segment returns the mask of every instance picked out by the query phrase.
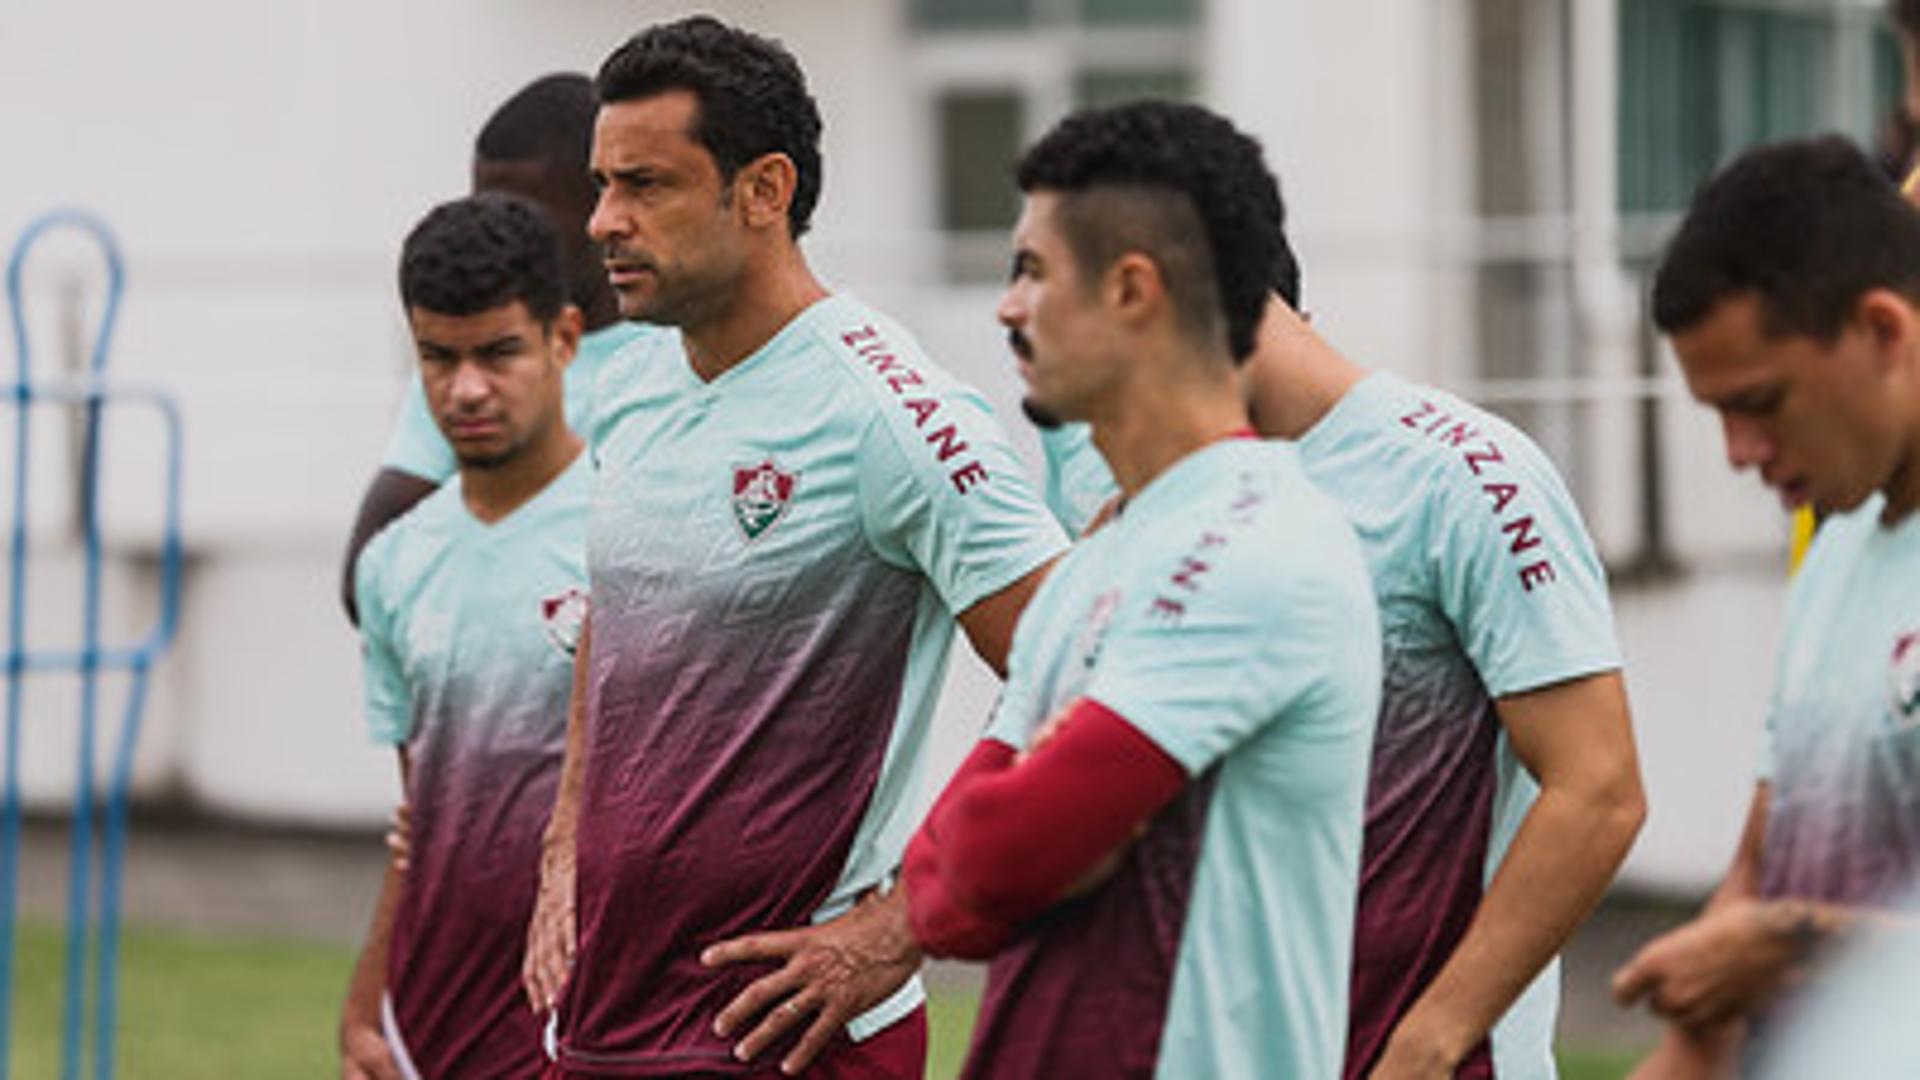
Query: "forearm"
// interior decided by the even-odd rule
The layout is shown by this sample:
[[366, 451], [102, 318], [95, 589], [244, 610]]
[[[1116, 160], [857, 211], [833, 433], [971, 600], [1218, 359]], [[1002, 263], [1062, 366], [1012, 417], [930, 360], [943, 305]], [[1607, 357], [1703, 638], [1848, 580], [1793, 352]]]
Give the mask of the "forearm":
[[572, 854], [579, 806], [583, 786], [587, 738], [587, 692], [591, 655], [592, 621], [590, 616], [582, 624], [581, 635], [575, 653], [573, 679], [569, 702], [562, 767], [554, 806], [542, 840], [546, 854]]
[[1704, 910], [1708, 911], [1740, 901], [1757, 899], [1760, 895], [1761, 873], [1766, 825], [1770, 807], [1770, 785], [1763, 782], [1756, 786], [1733, 859], [1721, 881], [1709, 898]]
[[1800, 962], [1805, 962], [1834, 944], [1864, 939], [1905, 938], [1920, 934], [1920, 916], [1884, 909], [1787, 897], [1757, 902], [1757, 912], [1769, 937], [1780, 943]]
[[1012, 926], [985, 917], [961, 904], [941, 880], [939, 841], [929, 825], [917, 833], [908, 847], [897, 892], [907, 907], [910, 928], [920, 948], [928, 955], [973, 960], [990, 959], [1012, 936]]
[[382, 997], [386, 990], [386, 977], [392, 926], [405, 888], [405, 874], [395, 857], [389, 857], [380, 890], [364, 941], [354, 968], [342, 1012], [342, 1026], [379, 1026]]
[[1458, 1062], [1484, 1035], [1560, 949], [1601, 899], [1637, 833], [1643, 814], [1637, 783], [1582, 790], [1545, 789], [1525, 818], [1466, 932], [1445, 965], [1403, 1019], [1395, 1034], [1434, 1048], [1449, 1064]]
[[1141, 826], [1184, 787], [1187, 777], [1181, 766], [1122, 717], [1084, 697], [1070, 706], [1055, 735], [1001, 770], [968, 776], [930, 817], [929, 826], [939, 837], [941, 882], [961, 905], [994, 921], [1017, 925], [1085, 886], [1089, 875], [1132, 841]]

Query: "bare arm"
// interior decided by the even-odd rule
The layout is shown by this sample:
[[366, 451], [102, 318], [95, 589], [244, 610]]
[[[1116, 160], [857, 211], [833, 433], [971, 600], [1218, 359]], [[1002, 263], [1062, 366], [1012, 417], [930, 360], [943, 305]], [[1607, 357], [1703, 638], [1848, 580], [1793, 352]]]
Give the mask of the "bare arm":
[[575, 841], [586, 750], [586, 698], [591, 659], [591, 611], [583, 623], [575, 655], [562, 769], [554, 807], [543, 836], [539, 889], [530, 923], [522, 976], [529, 1002], [537, 1013], [553, 1009], [574, 960], [576, 946], [575, 901], [576, 874]]
[[1517, 756], [1541, 784], [1541, 794], [1525, 818], [1459, 945], [1395, 1030], [1372, 1076], [1449, 1076], [1590, 913], [1612, 880], [1644, 819], [1645, 805], [1623, 683], [1617, 671], [1585, 677], [1497, 700], [1496, 709]]
[[998, 592], [979, 600], [956, 618], [976, 652], [1003, 680], [1006, 676], [1006, 664], [1016, 626], [1022, 612], [1057, 561], [1057, 556]]
[[358, 625], [358, 615], [355, 594], [355, 570], [360, 553], [367, 543], [387, 524], [404, 513], [438, 488], [438, 484], [396, 469], [382, 467], [376, 475], [363, 496], [344, 558], [341, 583], [341, 599], [349, 620]]
[[[1714, 912], [1736, 908], [1749, 903], [1758, 895], [1762, 852], [1769, 801], [1769, 785], [1763, 781], [1757, 784], [1732, 862], [1700, 916], [1684, 926], [1659, 937], [1642, 948], [1629, 963], [1616, 972], [1611, 983], [1616, 1000], [1624, 1004], [1658, 993], [1667, 976], [1674, 972], [1669, 957], [1675, 938]], [[1631, 1075], [1633, 1080], [1712, 1080], [1733, 1075], [1744, 1041], [1745, 1023], [1737, 1018], [1718, 1023], [1687, 1027], [1677, 1023], [1667, 1023], [1661, 1040]]]
[[[381, 1004], [386, 991], [386, 976], [391, 929], [404, 889], [404, 865], [399, 852], [390, 853], [376, 907], [352, 975], [340, 1022], [340, 1041], [343, 1080], [401, 1080], [385, 1036], [381, 1021]], [[398, 750], [403, 796], [408, 789], [409, 763], [405, 747]]]

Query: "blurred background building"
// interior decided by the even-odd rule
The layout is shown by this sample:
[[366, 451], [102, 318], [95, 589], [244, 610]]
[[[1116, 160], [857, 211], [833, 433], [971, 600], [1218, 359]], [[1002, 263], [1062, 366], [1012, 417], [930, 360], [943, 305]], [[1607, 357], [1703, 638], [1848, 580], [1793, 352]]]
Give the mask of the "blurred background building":
[[[1647, 268], [1692, 188], [1715, 165], [1755, 141], [1837, 129], [1874, 144], [1899, 92], [1900, 57], [1872, 0], [716, 0], [704, 8], [783, 39], [801, 58], [827, 118], [825, 194], [809, 249], [828, 281], [900, 316], [941, 363], [990, 394], [1023, 447], [1035, 451], [993, 309], [1018, 199], [1007, 177], [1017, 151], [1072, 107], [1152, 94], [1207, 102], [1261, 137], [1284, 186], [1315, 325], [1355, 358], [1479, 398], [1529, 428], [1568, 476], [1611, 568], [1653, 813], [1627, 871], [1635, 884], [1691, 891], [1718, 879], [1748, 801], [1783, 592], [1787, 520], [1759, 485], [1726, 469], [1712, 416], [1691, 404], [1643, 315]], [[180, 645], [160, 670], [137, 770], [143, 798], [271, 824], [359, 827], [382, 819], [397, 793], [391, 759], [362, 733], [356, 641], [336, 601], [339, 558], [360, 491], [375, 469], [411, 361], [392, 273], [400, 237], [428, 206], [465, 191], [472, 135], [497, 102], [539, 73], [592, 69], [624, 35], [685, 5], [604, 0], [347, 0], [296, 6], [240, 0], [15, 0], [0, 9], [0, 240], [52, 205], [87, 205], [115, 224], [129, 256], [129, 290], [111, 368], [120, 379], [168, 387], [186, 410], [188, 564]], [[131, 415], [106, 429], [112, 626], [131, 638], [151, 614], [158, 498], [158, 432]], [[35, 637], [71, 641], [78, 621], [76, 527], [65, 480], [77, 469], [77, 427], [36, 417]], [[28, 296], [37, 373], [79, 371], [98, 311], [100, 268], [83, 247], [54, 244], [30, 264]], [[71, 782], [73, 694], [54, 682], [29, 687], [28, 788], [37, 804], [57, 808]], [[969, 656], [956, 656], [941, 724], [950, 761], [985, 721], [995, 683]]]

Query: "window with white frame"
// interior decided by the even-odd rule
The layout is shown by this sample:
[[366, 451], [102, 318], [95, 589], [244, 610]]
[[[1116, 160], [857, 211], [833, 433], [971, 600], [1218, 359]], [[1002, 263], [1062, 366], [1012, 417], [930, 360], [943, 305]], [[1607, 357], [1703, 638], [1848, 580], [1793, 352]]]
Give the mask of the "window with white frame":
[[[1593, 348], [1592, 306], [1581, 297], [1580, 224], [1574, 204], [1574, 74], [1582, 43], [1574, 32], [1576, 0], [1471, 0], [1471, 98], [1476, 138], [1473, 235], [1464, 253], [1474, 284], [1474, 393], [1530, 431], [1559, 465], [1595, 523], [1604, 553], [1618, 571], [1672, 566], [1665, 493], [1674, 467], [1660, 448], [1661, 370], [1652, 337], [1642, 336], [1624, 358]], [[1617, 0], [1617, 244], [1613, 254], [1629, 291], [1643, 292], [1657, 251], [1695, 186], [1716, 167], [1757, 142], [1837, 129], [1873, 145], [1898, 95], [1899, 63], [1878, 0]], [[1631, 499], [1602, 497], [1607, 487]]]
[[1010, 176], [1020, 150], [1071, 109], [1146, 97], [1189, 99], [1197, 92], [1196, 53], [1201, 0], [911, 0], [909, 6], [918, 88], [928, 120], [930, 175], [927, 215], [941, 239], [943, 275], [954, 281], [994, 280], [1005, 274], [1006, 236], [1017, 215], [1019, 201]]

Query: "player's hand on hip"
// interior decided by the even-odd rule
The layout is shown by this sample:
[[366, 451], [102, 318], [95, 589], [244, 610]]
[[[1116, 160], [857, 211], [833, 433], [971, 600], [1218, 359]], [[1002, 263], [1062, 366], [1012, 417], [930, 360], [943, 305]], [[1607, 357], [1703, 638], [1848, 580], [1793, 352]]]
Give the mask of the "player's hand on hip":
[[1393, 1032], [1380, 1056], [1368, 1074], [1368, 1080], [1451, 1080], [1467, 1048], [1457, 1045], [1462, 1039], [1445, 1037], [1433, 1024], [1419, 1024], [1417, 1008]]
[[395, 808], [390, 819], [388, 830], [384, 838], [392, 863], [397, 870], [403, 871], [409, 866], [411, 837], [409, 805], [403, 802]]
[[1796, 974], [1802, 948], [1782, 919], [1786, 909], [1767, 902], [1740, 899], [1706, 910], [1696, 919], [1648, 943], [1613, 977], [1613, 997], [1624, 1006], [1644, 1000], [1653, 1012], [1684, 1027], [1697, 1028], [1740, 1017], [1759, 1007]]
[[538, 893], [528, 929], [528, 939], [523, 963], [522, 982], [530, 1004], [536, 1013], [545, 1014], [553, 1009], [571, 971], [577, 946], [575, 908], [576, 866], [571, 843], [552, 843], [543, 848]]
[[378, 1026], [366, 1024], [350, 1024], [341, 1030], [342, 1080], [403, 1080], [386, 1038]]
[[749, 985], [717, 1016], [715, 1034], [728, 1039], [758, 1016], [760, 1022], [735, 1044], [734, 1053], [742, 1061], [752, 1061], [799, 1024], [806, 1024], [804, 1032], [779, 1065], [783, 1072], [794, 1075], [810, 1065], [849, 1021], [887, 999], [909, 980], [918, 968], [922, 955], [908, 923], [903, 893], [896, 888], [883, 895], [870, 895], [845, 914], [818, 926], [748, 935], [711, 946], [701, 954], [701, 963], [711, 967], [744, 962], [778, 962], [781, 966]]

